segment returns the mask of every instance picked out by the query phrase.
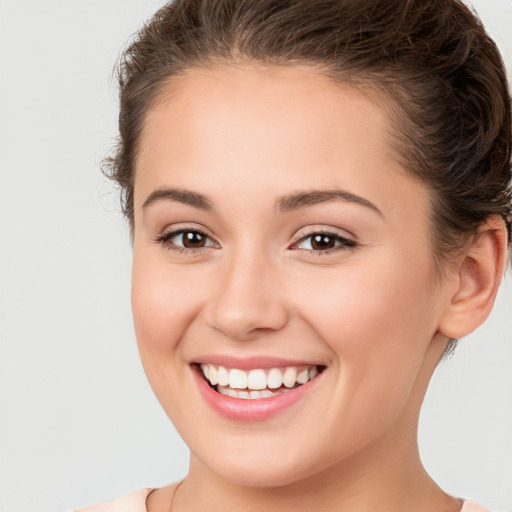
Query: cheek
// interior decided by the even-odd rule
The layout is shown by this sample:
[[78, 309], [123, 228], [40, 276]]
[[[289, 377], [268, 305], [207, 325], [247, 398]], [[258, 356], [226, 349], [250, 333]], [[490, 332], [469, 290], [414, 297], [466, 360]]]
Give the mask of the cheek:
[[199, 308], [200, 298], [203, 293], [200, 276], [190, 276], [190, 272], [185, 272], [178, 267], [170, 265], [165, 261], [165, 257], [157, 256], [143, 249], [134, 248], [134, 254], [132, 272], [132, 291], [131, 298], [135, 330], [140, 352], [144, 362], [144, 358], [152, 354], [171, 353], [178, 347], [181, 337], [195, 317]]
[[[427, 349], [435, 332], [432, 310], [425, 285], [428, 281], [428, 272], [405, 272], [403, 266], [396, 263], [385, 265], [385, 260], [380, 259], [381, 264], [360, 269], [347, 267], [317, 274], [314, 279], [308, 280], [303, 276], [302, 285], [294, 290], [297, 307], [306, 323], [313, 327], [317, 335], [330, 349], [336, 374], [340, 378], [334, 383], [338, 406], [330, 409], [323, 420], [335, 430], [348, 433], [347, 440], [341, 436], [350, 446], [362, 445], [373, 436], [377, 436], [399, 416], [409, 398]], [[312, 295], [312, 289], [317, 289], [318, 293]]]
[[294, 281], [292, 293], [301, 304], [301, 310], [304, 316], [331, 340], [341, 339], [358, 341], [357, 345], [361, 351], [379, 344], [379, 340], [388, 340], [427, 328], [426, 321], [432, 322], [432, 316], [427, 313], [430, 304], [428, 288], [430, 281], [428, 265], [407, 266], [402, 256], [381, 254], [375, 261], [368, 259], [364, 265], [348, 263], [345, 267], [318, 269], [314, 272], [306, 272]]
[[293, 287], [293, 295], [301, 315], [333, 352], [334, 362], [341, 366], [342, 373], [346, 379], [364, 386], [373, 382], [380, 386], [379, 382], [399, 387], [404, 385], [404, 380], [413, 380], [427, 348], [435, 332], [435, 313], [428, 289], [430, 275], [427, 264], [408, 268], [403, 257], [391, 254], [387, 257], [381, 253], [378, 260], [362, 265], [351, 265], [330, 269], [318, 269], [314, 275], [301, 275], [300, 286]]
[[131, 298], [135, 332], [141, 361], [148, 380], [156, 396], [169, 417], [175, 424], [179, 424], [180, 418], [187, 417], [186, 410], [187, 404], [182, 401], [179, 394], [174, 393], [187, 378], [187, 366], [183, 364], [183, 349], [181, 341], [200, 310], [201, 297], [204, 293], [204, 289], [198, 276], [189, 270], [185, 271], [178, 267], [170, 265], [165, 257], [135, 245], [134, 250], [132, 273], [132, 291]]

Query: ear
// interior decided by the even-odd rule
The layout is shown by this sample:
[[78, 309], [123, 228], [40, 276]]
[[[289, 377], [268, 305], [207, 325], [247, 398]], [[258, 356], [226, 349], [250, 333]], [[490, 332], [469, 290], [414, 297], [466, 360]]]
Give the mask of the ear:
[[441, 319], [439, 327], [439, 331], [449, 338], [458, 339], [468, 335], [483, 323], [491, 312], [506, 265], [508, 245], [508, 240], [506, 224], [502, 218], [493, 215], [480, 226], [477, 233], [459, 261], [453, 275], [454, 285], [449, 293], [448, 302]]

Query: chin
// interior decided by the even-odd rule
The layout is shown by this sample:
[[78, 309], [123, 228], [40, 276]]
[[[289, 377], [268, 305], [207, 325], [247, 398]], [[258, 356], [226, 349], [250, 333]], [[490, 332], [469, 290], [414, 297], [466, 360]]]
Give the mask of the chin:
[[245, 451], [234, 443], [229, 447], [225, 444], [221, 446], [210, 445], [209, 448], [193, 452], [191, 463], [191, 470], [205, 466], [218, 477], [233, 484], [246, 487], [275, 488], [291, 485], [309, 478], [322, 472], [335, 462], [325, 452], [322, 457], [311, 446], [311, 451], [304, 450], [305, 446], [303, 442], [299, 442], [286, 446], [279, 446], [267, 440], [266, 446], [251, 444]]
[[310, 476], [310, 472], [300, 471], [296, 466], [280, 463], [273, 458], [262, 465], [261, 461], [257, 464], [250, 461], [245, 462], [243, 461], [226, 461], [216, 460], [208, 467], [221, 478], [233, 484], [246, 487], [269, 488], [278, 488], [296, 483]]

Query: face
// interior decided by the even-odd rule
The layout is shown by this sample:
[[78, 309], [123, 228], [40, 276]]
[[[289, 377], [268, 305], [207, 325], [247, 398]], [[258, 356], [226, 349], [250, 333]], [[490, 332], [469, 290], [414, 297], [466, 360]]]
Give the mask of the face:
[[346, 86], [336, 85], [310, 68], [225, 68], [192, 71], [170, 87], [148, 114], [142, 136], [135, 177], [135, 218], [132, 301], [136, 333], [143, 364], [154, 393], [192, 451], [191, 470], [212, 472], [238, 484], [274, 486], [288, 484], [368, 456], [372, 450], [396, 450], [397, 444], [416, 435], [414, 426], [422, 396], [434, 365], [431, 352], [442, 307], [441, 292], [433, 289], [433, 260], [428, 228], [429, 202], [427, 191], [400, 169], [389, 142], [390, 129], [384, 107]]

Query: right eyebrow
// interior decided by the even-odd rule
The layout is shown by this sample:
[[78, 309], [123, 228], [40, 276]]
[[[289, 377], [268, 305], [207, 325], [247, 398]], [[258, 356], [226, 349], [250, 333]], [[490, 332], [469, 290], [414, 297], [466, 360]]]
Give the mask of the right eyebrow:
[[189, 205], [202, 210], [211, 212], [214, 211], [213, 203], [207, 196], [189, 190], [172, 188], [167, 188], [163, 189], [156, 189], [147, 197], [143, 204], [143, 208], [144, 208], [158, 201], [166, 200], [170, 201], [174, 201]]

